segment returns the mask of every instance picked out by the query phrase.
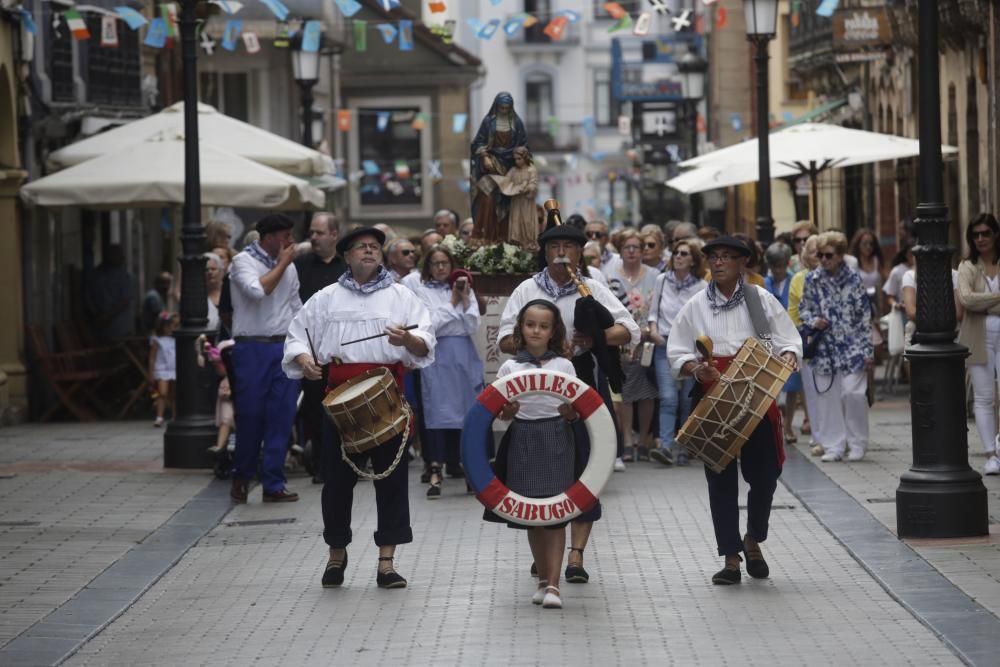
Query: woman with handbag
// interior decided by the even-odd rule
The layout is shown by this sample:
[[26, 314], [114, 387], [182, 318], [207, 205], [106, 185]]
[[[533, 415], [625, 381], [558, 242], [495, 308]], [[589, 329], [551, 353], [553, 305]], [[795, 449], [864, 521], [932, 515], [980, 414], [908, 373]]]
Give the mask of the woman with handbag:
[[841, 232], [826, 232], [818, 236], [816, 249], [821, 265], [806, 276], [798, 309], [801, 321], [823, 332], [816, 349], [816, 355], [806, 363], [811, 369], [816, 393], [813, 428], [817, 439], [824, 446], [823, 462], [842, 461], [846, 454], [847, 461], [860, 461], [864, 456], [868, 441], [867, 371], [873, 364], [873, 349], [870, 331], [870, 301], [860, 275], [845, 264], [844, 259], [847, 249], [847, 239]]
[[[795, 244], [800, 248], [796, 263], [800, 268], [791, 279], [789, 290], [788, 313], [796, 327], [803, 334], [803, 359], [811, 359], [815, 351], [815, 344], [811, 345], [810, 334], [816, 334], [809, 326], [805, 332], [799, 314], [799, 304], [801, 300], [805, 279], [809, 272], [819, 266], [817, 254], [817, 235], [812, 235]], [[815, 413], [814, 407], [816, 394], [810, 368], [807, 363], [802, 363], [799, 371], [802, 387], [804, 418], [801, 429], [802, 435], [812, 435], [810, 415]], [[822, 446], [813, 437], [811, 451], [814, 456], [820, 456], [824, 453]]]

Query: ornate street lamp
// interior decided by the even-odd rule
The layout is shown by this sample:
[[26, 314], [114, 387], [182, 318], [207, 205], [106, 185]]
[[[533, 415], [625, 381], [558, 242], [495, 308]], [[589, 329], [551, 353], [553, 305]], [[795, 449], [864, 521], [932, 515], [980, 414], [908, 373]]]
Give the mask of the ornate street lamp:
[[920, 0], [918, 49], [919, 131], [920, 150], [919, 163], [920, 202], [917, 206], [915, 224], [920, 244], [913, 249], [918, 264], [916, 332], [905, 354], [911, 365], [911, 397], [912, 467], [902, 475], [896, 492], [897, 532], [900, 538], [944, 538], [988, 535], [987, 494], [980, 475], [969, 467], [966, 416], [965, 365], [968, 349], [954, 342], [956, 319], [951, 278], [951, 258], [955, 249], [949, 245], [948, 208], [943, 204], [940, 106], [938, 12], [936, 0]]
[[205, 235], [201, 217], [197, 105], [197, 73], [196, 16], [197, 0], [182, 0], [179, 24], [183, 63], [183, 76], [185, 144], [185, 197], [181, 235], [182, 255], [179, 260], [182, 274], [180, 306], [181, 326], [175, 333], [177, 354], [176, 365], [177, 372], [176, 393], [177, 417], [168, 424], [164, 437], [164, 467], [197, 468], [212, 467], [206, 449], [215, 444], [216, 432], [214, 413], [215, 385], [210, 372], [198, 366], [195, 347], [198, 336], [207, 332], [207, 291], [205, 281]]
[[[689, 159], [698, 155], [698, 131], [697, 127], [698, 109], [698, 104], [704, 96], [708, 62], [700, 56], [696, 47], [691, 45], [688, 52], [681, 57], [677, 64], [682, 86], [682, 94], [685, 99], [691, 128], [691, 139]], [[689, 196], [691, 221], [700, 226], [700, 194], [694, 193]]]
[[772, 216], [769, 159], [768, 84], [768, 42], [775, 37], [778, 8], [778, 0], [743, 0], [747, 37], [755, 46], [755, 61], [757, 73], [757, 134], [759, 150], [759, 176], [756, 199], [757, 203], [757, 219], [756, 224], [757, 238], [766, 248], [774, 239], [774, 224]]
[[312, 88], [318, 83], [320, 64], [320, 51], [307, 51], [302, 48], [302, 37], [299, 33], [292, 43], [292, 58], [293, 76], [300, 87], [300, 95], [302, 110], [302, 144], [314, 148], [312, 116], [313, 97]]

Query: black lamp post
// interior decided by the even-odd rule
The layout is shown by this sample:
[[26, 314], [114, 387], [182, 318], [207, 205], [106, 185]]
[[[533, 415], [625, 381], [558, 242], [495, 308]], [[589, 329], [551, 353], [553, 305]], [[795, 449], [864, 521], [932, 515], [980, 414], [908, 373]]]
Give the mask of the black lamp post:
[[[704, 96], [706, 75], [708, 68], [708, 63], [698, 53], [696, 47], [691, 46], [688, 52], [677, 63], [678, 69], [681, 76], [682, 92], [688, 107], [688, 114], [690, 118], [690, 135], [691, 139], [689, 159], [698, 155], [697, 105]], [[691, 221], [700, 226], [700, 196], [697, 192], [689, 196], [690, 204]]]
[[184, 117], [185, 137], [185, 196], [181, 237], [182, 255], [179, 260], [182, 274], [180, 307], [181, 325], [176, 332], [176, 396], [177, 416], [168, 424], [164, 437], [164, 467], [195, 468], [212, 467], [206, 449], [215, 444], [216, 432], [214, 413], [215, 385], [209, 370], [198, 366], [195, 347], [198, 336], [207, 332], [207, 291], [205, 281], [205, 235], [201, 220], [197, 103], [196, 0], [183, 0], [179, 22], [183, 64]]
[[938, 11], [936, 0], [920, 0], [919, 5], [919, 177], [921, 202], [917, 206], [915, 223], [920, 244], [913, 249], [917, 260], [917, 316], [913, 344], [904, 353], [911, 365], [911, 397], [912, 467], [902, 475], [896, 494], [898, 537], [944, 538], [988, 535], [987, 494], [980, 475], [969, 467], [966, 419], [965, 362], [969, 350], [954, 342], [956, 321], [951, 275], [951, 258], [955, 249], [949, 245], [949, 213], [943, 202], [940, 115]]
[[300, 87], [300, 95], [302, 110], [302, 144], [314, 148], [314, 142], [312, 129], [312, 108], [314, 100], [311, 89], [318, 83], [320, 63], [320, 53], [303, 50], [301, 35], [297, 35], [292, 45], [292, 58], [293, 76]]
[[757, 133], [759, 152], [759, 177], [756, 196], [757, 217], [756, 224], [757, 239], [766, 247], [774, 240], [774, 223], [772, 215], [769, 155], [768, 88], [768, 42], [775, 37], [778, 7], [778, 0], [743, 0], [747, 37], [755, 46], [755, 57], [757, 81]]

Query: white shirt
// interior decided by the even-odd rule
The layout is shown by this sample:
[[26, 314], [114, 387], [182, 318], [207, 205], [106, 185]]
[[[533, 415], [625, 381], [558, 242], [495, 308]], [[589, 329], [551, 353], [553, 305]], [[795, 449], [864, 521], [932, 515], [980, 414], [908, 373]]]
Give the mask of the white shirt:
[[[900, 286], [900, 298], [902, 298], [902, 290], [908, 287], [911, 288], [916, 289], [916, 281], [915, 270], [909, 268], [903, 275]], [[953, 269], [951, 272], [953, 289], [958, 289], [958, 271]], [[993, 289], [989, 284], [989, 279], [987, 278], [988, 285], [987, 286], [989, 290], [995, 292], [999, 290]]]
[[[533, 300], [541, 299], [554, 303], [560, 312], [568, 337], [572, 337], [574, 329], [575, 305], [579, 295], [575, 291], [556, 300], [543, 291], [532, 277], [521, 283], [511, 295], [503, 311], [497, 335], [498, 344], [505, 337], [513, 334], [518, 315], [524, 305]], [[640, 337], [640, 330], [638, 325], [619, 299], [614, 296], [606, 286], [591, 278], [583, 279], [596, 300], [606, 308], [613, 316], [616, 324], [621, 324], [629, 331], [631, 344], [638, 344]], [[576, 350], [574, 354], [579, 354], [581, 350]]]
[[588, 267], [589, 277], [599, 282], [605, 286], [609, 285], [608, 284], [608, 280], [604, 273], [599, 269], [592, 267]]
[[[533, 420], [546, 419], [559, 416], [558, 407], [565, 402], [556, 396], [544, 395], [533, 395], [519, 400], [520, 406], [515, 418], [525, 420]], [[535, 364], [528, 362], [517, 362], [513, 359], [508, 359], [499, 368], [496, 375], [497, 379], [522, 371], [539, 369]], [[576, 377], [575, 369], [570, 361], [560, 356], [543, 362], [541, 368], [545, 370], [557, 371]]]
[[[422, 302], [403, 286], [395, 284], [370, 294], [361, 294], [335, 283], [314, 294], [291, 322], [285, 341], [282, 368], [289, 378], [297, 379], [303, 376], [301, 367], [294, 360], [301, 353], [311, 354], [308, 339], [312, 339], [318, 363], [323, 366], [336, 356], [345, 363], [401, 363], [410, 368], [423, 368], [433, 363], [436, 338], [433, 332], [430, 315]], [[389, 324], [400, 325], [418, 324], [418, 328], [409, 332], [426, 342], [429, 352], [424, 358], [413, 355], [402, 346], [390, 345], [386, 336], [345, 346], [341, 343], [382, 333]]]
[[[680, 377], [681, 369], [686, 362], [700, 359], [694, 343], [698, 335], [706, 335], [713, 340], [713, 355], [721, 357], [732, 356], [736, 354], [747, 338], [756, 336], [747, 306], [742, 304], [727, 311], [720, 310], [717, 315], [713, 313], [706, 289], [683, 305], [675, 320], [667, 346], [667, 354], [675, 377]], [[774, 296], [761, 287], [745, 283], [744, 289], [756, 289], [763, 309], [771, 328], [773, 354], [779, 355], [787, 351], [793, 352], [798, 360], [802, 355], [802, 343], [800, 335], [785, 310]]]
[[434, 333], [436, 337], [453, 336], [473, 336], [479, 328], [480, 316], [478, 304], [474, 291], [470, 289], [468, 308], [464, 308], [461, 303], [453, 305], [451, 301], [452, 288], [439, 288], [429, 287], [418, 279], [415, 283], [407, 276], [403, 281], [403, 285], [410, 289], [418, 296], [430, 313]]
[[246, 252], [240, 252], [233, 260], [230, 271], [231, 295], [233, 310], [233, 336], [276, 336], [285, 334], [292, 319], [302, 306], [299, 294], [299, 282], [294, 264], [289, 264], [271, 294], [266, 295], [259, 279], [272, 270]]
[[905, 263], [901, 263], [892, 268], [887, 280], [883, 288], [883, 293], [894, 298], [898, 301], [901, 300], [901, 283], [904, 275], [910, 268]]
[[694, 284], [679, 291], [670, 283], [666, 279], [666, 273], [658, 275], [656, 286], [652, 295], [648, 318], [649, 323], [656, 323], [658, 333], [665, 338], [669, 336], [675, 320], [682, 307], [685, 303], [707, 287], [708, 283], [699, 278]]

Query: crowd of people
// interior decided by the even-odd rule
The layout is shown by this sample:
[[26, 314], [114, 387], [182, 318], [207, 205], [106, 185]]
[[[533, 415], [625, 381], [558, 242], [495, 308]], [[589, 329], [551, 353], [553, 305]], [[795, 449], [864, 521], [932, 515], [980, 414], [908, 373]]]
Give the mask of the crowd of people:
[[[770, 323], [773, 349], [795, 367], [774, 410], [743, 447], [740, 465], [750, 487], [748, 532], [739, 534], [735, 464], [717, 474], [706, 468], [715, 534], [724, 566], [712, 579], [715, 584], [738, 583], [742, 553], [751, 577], [769, 576], [760, 546], [766, 537], [770, 504], [783, 459], [783, 443], [811, 436], [812, 453], [828, 463], [863, 460], [869, 441], [868, 411], [874, 399], [873, 370], [883, 342], [879, 319], [886, 313], [911, 321], [915, 318], [915, 269], [911, 244], [905, 242], [891, 265], [884, 260], [876, 234], [863, 228], [851, 238], [801, 222], [764, 249], [745, 235], [724, 236], [716, 229], [680, 222], [611, 231], [605, 222], [574, 215], [537, 238], [544, 257], [538, 272], [513, 290], [503, 310], [495, 344], [511, 358], [499, 368], [498, 377], [526, 369], [546, 367], [575, 375], [597, 390], [615, 419], [617, 472], [634, 462], [651, 461], [665, 468], [690, 464], [687, 451], [676, 442], [677, 431], [745, 339], [756, 334], [751, 312], [760, 307]], [[311, 220], [308, 243], [294, 243], [291, 219], [275, 214], [262, 217], [235, 256], [217, 229], [205, 259], [210, 337], [205, 347], [220, 378], [215, 456], [232, 449], [232, 499], [247, 503], [250, 483], [259, 472], [264, 502], [293, 502], [299, 496], [287, 487], [284, 469], [290, 442], [312, 442], [313, 483], [323, 483], [324, 537], [330, 550], [322, 584], [339, 587], [347, 567], [353, 493], [359, 465], [384, 474], [376, 475], [378, 584], [389, 589], [407, 585], [394, 568], [395, 546], [411, 541], [406, 469], [390, 444], [361, 455], [344, 455], [337, 427], [322, 415], [325, 392], [373, 368], [387, 367], [415, 412], [414, 429], [396, 444], [423, 464], [421, 479], [429, 501], [443, 497], [446, 478], [463, 478], [460, 444], [464, 417], [484, 386], [484, 364], [474, 342], [486, 309], [472, 278], [441, 241], [449, 236], [470, 239], [474, 225], [443, 209], [419, 237], [406, 238], [385, 224], [342, 231], [334, 214], [318, 213]], [[969, 368], [975, 393], [975, 416], [989, 475], [1000, 473], [995, 411], [995, 372], [1000, 360], [1000, 225], [985, 213], [967, 227], [970, 254], [954, 275], [959, 340], [970, 348]], [[506, 406], [499, 418], [513, 422], [493, 455], [497, 476], [512, 490], [528, 497], [547, 497], [567, 489], [590, 455], [588, 435], [570, 406], [544, 397]], [[546, 607], [561, 607], [559, 584], [567, 540], [566, 582], [583, 583], [591, 578], [582, 561], [593, 525], [603, 515], [599, 505], [563, 525], [527, 530], [539, 586], [531, 601]], [[142, 303], [143, 321], [151, 336], [150, 371], [157, 384], [157, 427], [173, 398], [174, 356], [171, 333], [178, 320], [167, 308], [174, 279], [164, 273]], [[610, 324], [601, 328], [574, 321], [582, 288]], [[708, 364], [694, 347], [696, 336], [712, 331], [717, 359]], [[507, 522], [488, 510], [485, 520]]]

